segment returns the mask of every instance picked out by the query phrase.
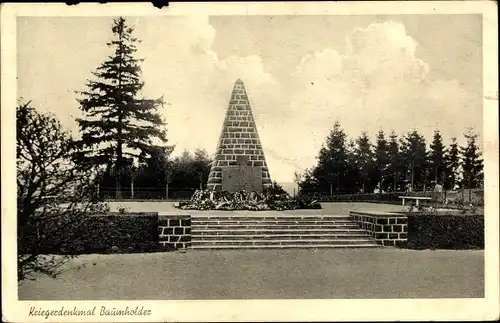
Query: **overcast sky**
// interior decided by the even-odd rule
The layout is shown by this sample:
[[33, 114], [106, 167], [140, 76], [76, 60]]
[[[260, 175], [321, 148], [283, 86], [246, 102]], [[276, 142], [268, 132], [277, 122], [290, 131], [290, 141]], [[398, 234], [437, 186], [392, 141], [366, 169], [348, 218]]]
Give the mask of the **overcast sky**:
[[[364, 130], [373, 137], [380, 128], [388, 133], [393, 130], [400, 134], [417, 129], [430, 140], [434, 129], [440, 129], [447, 143], [451, 137], [460, 137], [471, 126], [482, 135], [482, 44], [481, 15], [426, 15], [366, 16], [239, 16], [185, 17], [156, 17], [126, 18], [136, 29], [135, 35], [142, 40], [137, 56], [145, 58], [142, 68], [146, 96], [158, 97], [163, 95], [168, 103], [163, 113], [168, 124], [168, 136], [171, 144], [176, 144], [176, 155], [187, 149], [205, 148], [211, 155], [215, 150], [233, 84], [237, 78], [242, 78], [247, 89], [272, 178], [283, 183], [292, 181], [294, 171], [303, 169], [315, 163], [315, 157], [334, 121], [339, 120], [349, 136], [354, 137]], [[18, 97], [31, 100], [36, 108], [55, 113], [67, 128], [76, 132], [74, 118], [80, 116], [74, 90], [84, 90], [85, 81], [111, 51], [104, 45], [111, 37], [111, 18], [94, 18], [30, 17], [18, 19]]]

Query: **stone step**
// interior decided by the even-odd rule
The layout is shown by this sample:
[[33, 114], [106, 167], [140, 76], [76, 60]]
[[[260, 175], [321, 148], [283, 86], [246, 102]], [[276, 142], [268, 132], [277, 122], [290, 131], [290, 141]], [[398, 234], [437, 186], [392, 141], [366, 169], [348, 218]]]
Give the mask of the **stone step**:
[[341, 234], [350, 233], [364, 233], [368, 231], [362, 229], [356, 228], [350, 229], [344, 228], [340, 229], [336, 228], [327, 228], [329, 229], [321, 228], [316, 228], [308, 229], [304, 230], [303, 228], [273, 228], [263, 228], [255, 229], [241, 228], [237, 229], [225, 228], [221, 229], [215, 228], [192, 228], [191, 233], [192, 237], [193, 236], [208, 234], [221, 234], [246, 235], [250, 234], [254, 235], [279, 234], [286, 234], [329, 233]]
[[193, 250], [211, 250], [230, 249], [234, 250], [243, 249], [316, 249], [339, 248], [381, 248], [382, 246], [375, 243], [361, 243], [356, 245], [350, 244], [346, 245], [338, 244], [327, 244], [305, 245], [221, 245], [214, 245], [210, 246], [204, 245], [196, 245], [189, 247]]
[[353, 224], [354, 222], [347, 220], [338, 220], [332, 221], [320, 220], [316, 221], [312, 220], [273, 220], [223, 220], [225, 221], [219, 220], [210, 221], [198, 220], [192, 220], [191, 225], [195, 224], [200, 225], [223, 224], [263, 224], [274, 225], [285, 224], [283, 225], [292, 224], [307, 224], [311, 225], [320, 224]]
[[193, 222], [190, 226], [219, 226], [223, 225], [228, 226], [282, 226], [297, 225], [316, 226], [329, 225], [339, 226], [354, 225], [358, 225], [353, 222], [316, 222], [318, 223], [310, 222], [295, 222], [297, 221], [291, 222], [238, 222], [233, 222]]
[[192, 241], [201, 241], [224, 240], [266, 240], [332, 240], [336, 239], [351, 240], [358, 240], [371, 239], [371, 235], [367, 234], [300, 234], [280, 234], [258, 235], [223, 235], [219, 234], [205, 235], [198, 235], [193, 238], [192, 237]]
[[192, 246], [200, 245], [209, 246], [219, 245], [222, 246], [245, 245], [245, 246], [252, 245], [258, 246], [261, 245], [322, 245], [326, 244], [331, 245], [351, 245], [362, 244], [375, 243], [374, 241], [368, 238], [364, 239], [358, 239], [353, 240], [345, 239], [313, 239], [305, 240], [307, 239], [300, 240], [296, 239], [284, 240], [267, 240], [263, 239], [247, 240], [212, 240], [208, 241], [202, 240], [192, 240], [191, 243]]
[[280, 225], [282, 226], [257, 226], [259, 225], [251, 226], [242, 226], [232, 225], [230, 226], [192, 226], [192, 231], [213, 230], [232, 230], [236, 231], [247, 230], [255, 231], [260, 230], [297, 230], [301, 231], [318, 230], [356, 230], [360, 228], [356, 225], [350, 225], [338, 226], [334, 225], [318, 226], [292, 225], [286, 226]]
[[191, 219], [193, 222], [204, 221], [310, 221], [314, 222], [319, 221], [351, 221], [349, 216], [343, 216], [319, 216], [311, 217], [313, 216], [301, 217], [297, 217], [277, 216], [279, 217], [271, 216], [254, 216], [250, 217], [238, 216], [216, 217], [207, 216], [200, 217], [192, 216]]

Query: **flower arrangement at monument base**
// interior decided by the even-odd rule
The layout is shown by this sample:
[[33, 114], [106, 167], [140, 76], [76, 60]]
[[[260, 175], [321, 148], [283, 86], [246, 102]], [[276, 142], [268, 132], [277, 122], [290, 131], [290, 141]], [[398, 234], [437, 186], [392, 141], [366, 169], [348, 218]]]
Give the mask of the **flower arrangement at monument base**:
[[280, 211], [284, 210], [305, 209], [320, 209], [321, 205], [315, 200], [293, 198], [285, 192], [275, 192], [268, 190], [263, 193], [251, 191], [241, 191], [233, 193], [226, 191], [202, 190], [197, 190], [193, 195], [189, 201], [184, 201], [176, 204], [176, 207], [186, 210], [224, 210], [228, 211], [239, 210], [247, 210], [256, 211], [275, 210]]

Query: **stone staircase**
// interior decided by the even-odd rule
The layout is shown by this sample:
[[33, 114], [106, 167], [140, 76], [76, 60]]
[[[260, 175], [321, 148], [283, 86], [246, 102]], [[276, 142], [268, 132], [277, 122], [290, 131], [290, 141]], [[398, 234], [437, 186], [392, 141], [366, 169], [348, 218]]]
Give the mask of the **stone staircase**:
[[373, 239], [368, 231], [361, 229], [346, 216], [264, 216], [254, 215], [250, 216], [223, 216], [191, 217], [191, 249], [257, 249], [280, 248], [343, 248], [376, 247], [380, 246]]

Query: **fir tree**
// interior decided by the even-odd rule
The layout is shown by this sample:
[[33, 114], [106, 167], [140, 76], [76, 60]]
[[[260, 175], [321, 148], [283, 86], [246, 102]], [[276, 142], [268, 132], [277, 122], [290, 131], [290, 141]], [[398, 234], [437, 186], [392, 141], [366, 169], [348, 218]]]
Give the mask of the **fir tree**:
[[114, 48], [114, 54], [98, 67], [93, 74], [96, 80], [89, 80], [86, 85], [87, 91], [78, 92], [82, 97], [79, 101], [81, 110], [84, 114], [84, 118], [77, 121], [82, 134], [80, 145], [81, 149], [80, 156], [83, 161], [99, 165], [105, 165], [108, 173], [113, 173], [116, 181], [116, 197], [121, 197], [121, 190], [123, 175], [127, 160], [134, 159], [142, 160], [149, 156], [155, 146], [153, 138], [161, 144], [167, 143], [165, 125], [158, 111], [164, 104], [163, 98], [155, 99], [147, 99], [141, 96], [144, 84], [141, 79], [140, 59], [135, 58], [136, 44], [140, 42], [137, 38], [133, 37], [133, 28], [128, 26], [124, 18], [119, 18], [114, 20], [112, 27], [112, 32], [115, 38], [107, 44], [110, 48]]
[[346, 165], [346, 172], [345, 191], [351, 193], [355, 193], [359, 192], [362, 187], [362, 177], [359, 165], [358, 166], [357, 152], [356, 154], [357, 146], [356, 141], [351, 138], [348, 142], [346, 150], [347, 154], [346, 159], [347, 164]]
[[364, 194], [365, 191], [372, 191], [370, 180], [370, 175], [372, 172], [374, 164], [373, 163], [373, 153], [371, 147], [370, 141], [366, 132], [362, 132], [362, 133], [356, 140], [356, 146], [354, 150], [354, 154], [356, 158], [356, 165], [360, 175], [361, 185], [361, 190]]
[[400, 145], [396, 134], [393, 130], [390, 135], [389, 142], [388, 157], [389, 163], [388, 168], [388, 172], [392, 179], [390, 186], [392, 191], [397, 191], [402, 189], [401, 184], [401, 177], [403, 174], [404, 169], [403, 168], [403, 163], [400, 149]]
[[483, 174], [483, 164], [481, 156], [477, 143], [477, 135], [471, 128], [464, 136], [466, 140], [466, 146], [460, 147], [461, 159], [461, 165], [463, 178], [462, 179], [462, 187], [468, 189], [477, 188], [481, 186]]
[[347, 156], [346, 143], [346, 135], [339, 122], [336, 121], [326, 140], [326, 144], [321, 149], [318, 156], [318, 164], [312, 173], [312, 177], [314, 177], [317, 183], [319, 189], [333, 191], [334, 187], [338, 190], [342, 189], [347, 169], [347, 164], [346, 160]]
[[445, 175], [444, 188], [447, 190], [454, 189], [458, 182], [458, 175], [460, 163], [459, 150], [456, 138], [452, 138], [451, 143], [449, 147], [446, 151], [445, 158], [445, 165], [446, 163], [445, 171]]
[[374, 179], [378, 184], [380, 192], [384, 191], [390, 182], [391, 178], [388, 173], [389, 168], [390, 164], [390, 157], [389, 144], [385, 138], [385, 134], [382, 130], [378, 132], [376, 141], [375, 150], [375, 164]]
[[433, 180], [436, 184], [444, 182], [446, 162], [445, 164], [445, 147], [443, 143], [442, 137], [438, 129], [434, 133], [433, 140], [430, 146], [430, 151], [428, 157], [428, 164], [431, 175]]
[[427, 155], [425, 138], [415, 130], [406, 135], [402, 140], [401, 144], [402, 144], [401, 150], [406, 174], [406, 182], [412, 190], [424, 189], [427, 179], [427, 161], [426, 159]]

